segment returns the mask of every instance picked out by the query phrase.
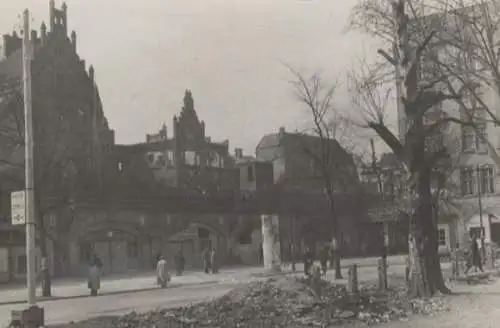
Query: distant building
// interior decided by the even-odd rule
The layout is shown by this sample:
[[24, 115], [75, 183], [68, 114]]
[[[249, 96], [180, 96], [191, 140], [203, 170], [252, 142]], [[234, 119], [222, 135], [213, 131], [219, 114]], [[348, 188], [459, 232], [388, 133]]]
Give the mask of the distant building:
[[[288, 215], [281, 215], [280, 220], [285, 238], [290, 238], [295, 234], [296, 242], [300, 242], [300, 247], [307, 245], [315, 247], [325, 242], [330, 238], [331, 212], [326, 204], [325, 185], [326, 176], [323, 171], [326, 169], [335, 194], [335, 210], [340, 224], [342, 252], [346, 256], [360, 254], [361, 250], [361, 229], [359, 224], [366, 219], [362, 210], [362, 206], [356, 206], [356, 198], [359, 194], [360, 183], [356, 166], [352, 155], [348, 152], [334, 139], [322, 140], [317, 136], [300, 133], [288, 133], [282, 126], [277, 133], [268, 134], [262, 137], [256, 148], [256, 160], [272, 163], [276, 192], [281, 192], [282, 196], [277, 195], [276, 201], [281, 203]], [[284, 249], [285, 254], [291, 251]], [[285, 244], [291, 244], [289, 239]]]
[[[133, 156], [141, 156], [153, 174], [156, 181], [160, 182], [165, 186], [194, 189], [206, 192], [221, 190], [237, 190], [239, 186], [238, 171], [234, 166], [234, 160], [229, 153], [229, 141], [213, 142], [205, 133], [205, 123], [199, 119], [195, 110], [193, 97], [190, 91], [186, 90], [184, 97], [184, 104], [179, 116], [174, 116], [172, 121], [173, 129], [172, 137], [168, 137], [167, 127], [164, 123], [157, 134], [147, 134], [145, 143], [130, 145], [117, 145], [120, 154], [124, 155], [128, 152]], [[128, 159], [122, 158], [123, 170], [127, 169]]]
[[[282, 126], [277, 133], [273, 133], [263, 136], [256, 148], [256, 160], [273, 162], [274, 180], [291, 188], [306, 189], [310, 191], [323, 192], [324, 188], [322, 165], [328, 165], [333, 184], [337, 192], [345, 192], [358, 185], [357, 169], [352, 156], [334, 139], [322, 140], [317, 136], [300, 133], [294, 133], [286, 132]], [[327, 145], [323, 150], [322, 141]], [[325, 148], [327, 153], [322, 154]]]

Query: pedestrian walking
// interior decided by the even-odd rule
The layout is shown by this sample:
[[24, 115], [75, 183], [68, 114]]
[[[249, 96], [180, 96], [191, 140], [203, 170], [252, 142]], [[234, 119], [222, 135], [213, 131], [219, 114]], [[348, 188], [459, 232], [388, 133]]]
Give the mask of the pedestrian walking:
[[175, 262], [176, 268], [176, 272], [177, 276], [181, 276], [184, 270], [185, 266], [185, 258], [182, 252], [182, 250], [179, 250], [176, 255], [174, 260]]
[[211, 268], [212, 274], [214, 274], [218, 273], [218, 265], [217, 256], [217, 252], [215, 248], [216, 247], [212, 248], [210, 255]]
[[160, 258], [156, 266], [157, 282], [157, 284], [164, 288], [166, 287], [171, 278], [169, 272], [168, 273], [167, 263], [163, 256], [160, 256]]
[[259, 246], [258, 255], [258, 259], [259, 265], [264, 265], [263, 247], [262, 243]]
[[330, 255], [330, 249], [329, 245], [324, 245], [320, 253], [320, 261], [322, 273], [324, 275], [326, 275], [328, 267], [328, 262]]
[[211, 252], [210, 248], [205, 248], [202, 253], [202, 258], [204, 267], [204, 271], [207, 275], [208, 274], [210, 273], [211, 265]]
[[305, 249], [304, 256], [304, 271], [305, 275], [309, 275], [310, 274], [310, 270], [312, 266], [314, 259], [314, 255], [311, 248], [310, 247], [306, 247]]
[[482, 265], [482, 261], [480, 253], [479, 245], [479, 241], [475, 234], [472, 238], [470, 253], [469, 256], [469, 261], [468, 261], [466, 269], [464, 273], [467, 274], [469, 270], [473, 267], [476, 267], [476, 273], [478, 268], [481, 272], [484, 272]]
[[99, 268], [99, 264], [97, 260], [96, 259], [98, 258], [94, 258], [90, 265], [88, 275], [88, 287], [90, 291], [91, 296], [97, 296], [98, 292], [100, 288], [100, 281], [101, 269]]

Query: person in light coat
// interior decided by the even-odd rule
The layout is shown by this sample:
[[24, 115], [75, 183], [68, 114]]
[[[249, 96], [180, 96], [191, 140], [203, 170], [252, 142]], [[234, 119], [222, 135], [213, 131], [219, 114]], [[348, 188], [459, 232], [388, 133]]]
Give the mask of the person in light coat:
[[159, 260], [156, 267], [157, 279], [157, 284], [161, 286], [163, 288], [165, 288], [170, 280], [170, 275], [168, 271], [167, 264], [167, 263], [163, 256], [160, 256]]
[[91, 264], [89, 269], [88, 280], [88, 287], [92, 296], [97, 296], [98, 291], [100, 288], [100, 276], [101, 272], [100, 271], [99, 264], [94, 259]]

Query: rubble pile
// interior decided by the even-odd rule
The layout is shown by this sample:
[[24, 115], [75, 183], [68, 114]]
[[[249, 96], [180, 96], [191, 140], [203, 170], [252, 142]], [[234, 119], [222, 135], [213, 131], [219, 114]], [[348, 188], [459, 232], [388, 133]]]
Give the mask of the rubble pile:
[[[280, 277], [280, 278], [254, 282], [236, 289], [221, 297], [208, 302], [200, 303], [180, 308], [159, 310], [142, 314], [132, 313], [111, 320], [101, 321], [92, 327], [120, 328], [151, 327], [159, 328], [167, 327], [310, 327], [341, 326], [345, 323], [355, 321], [370, 325], [405, 318], [412, 314], [431, 314], [448, 309], [441, 298], [425, 300], [408, 300], [402, 288], [380, 293], [373, 287], [363, 287], [357, 296], [349, 295], [343, 286], [321, 280], [321, 295], [314, 293], [310, 280], [291, 277]], [[64, 326], [64, 328], [80, 328], [89, 327], [82, 322]]]

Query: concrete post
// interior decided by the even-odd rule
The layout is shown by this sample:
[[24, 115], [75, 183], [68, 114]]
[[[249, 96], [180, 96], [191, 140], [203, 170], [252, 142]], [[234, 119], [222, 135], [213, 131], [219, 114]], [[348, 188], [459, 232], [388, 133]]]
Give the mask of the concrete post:
[[263, 257], [264, 267], [269, 270], [275, 272], [281, 272], [281, 263], [279, 235], [279, 217], [276, 215], [261, 215], [262, 231], [262, 241]]
[[357, 295], [358, 293], [358, 277], [357, 266], [358, 265], [354, 264], [349, 267], [348, 272], [348, 290], [349, 294], [353, 295]]

